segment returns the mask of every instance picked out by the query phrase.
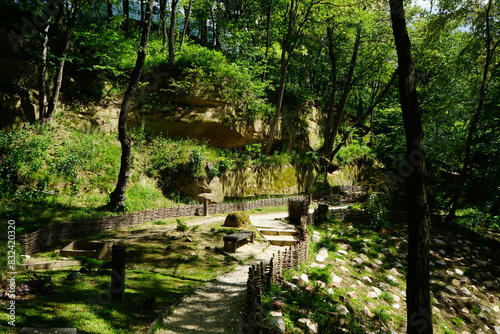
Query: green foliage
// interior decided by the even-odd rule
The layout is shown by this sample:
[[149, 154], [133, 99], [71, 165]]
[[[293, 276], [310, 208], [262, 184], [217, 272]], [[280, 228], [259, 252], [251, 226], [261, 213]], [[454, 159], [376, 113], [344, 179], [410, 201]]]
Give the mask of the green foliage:
[[177, 221], [176, 231], [181, 232], [186, 232], [188, 229], [188, 225], [184, 222], [183, 222], [180, 220]]
[[457, 327], [461, 327], [463, 325], [464, 321], [464, 320], [458, 317], [452, 317], [450, 321]]
[[327, 284], [329, 284], [331, 280], [330, 268], [328, 267], [324, 267], [326, 268], [311, 268], [309, 271], [309, 279], [313, 281], [319, 280]]
[[369, 197], [365, 204], [365, 209], [368, 214], [371, 226], [376, 229], [381, 228], [385, 226], [389, 223], [388, 218], [388, 212], [386, 200], [380, 195], [373, 193]]
[[[179, 54], [176, 61], [176, 65], [187, 74], [187, 79], [190, 84], [200, 86], [222, 98], [235, 104], [240, 113], [239, 117], [252, 122], [257, 116], [267, 116], [271, 115], [272, 108], [266, 101], [264, 97], [267, 85], [253, 76], [251, 67], [230, 63], [227, 59], [221, 52], [211, 50], [201, 46], [195, 45], [186, 45]], [[186, 87], [182, 83], [179, 87]]]

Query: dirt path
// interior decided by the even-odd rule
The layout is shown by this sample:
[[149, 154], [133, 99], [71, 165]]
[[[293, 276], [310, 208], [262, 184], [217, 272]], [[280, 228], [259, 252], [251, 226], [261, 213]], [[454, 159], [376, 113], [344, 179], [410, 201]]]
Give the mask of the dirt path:
[[[215, 333], [228, 333], [235, 334], [242, 333], [244, 322], [244, 301], [249, 268], [252, 264], [270, 260], [273, 254], [283, 248], [276, 246], [269, 246], [265, 243], [256, 242], [239, 248], [236, 254], [238, 258], [252, 258], [244, 264], [246, 265], [238, 266], [232, 271], [220, 276], [212, 282], [196, 290], [194, 294], [185, 298], [173, 311], [162, 319], [165, 329], [156, 330], [155, 334], [204, 333], [208, 334]], [[252, 224], [267, 224], [279, 226], [280, 222], [275, 218], [283, 218], [287, 216], [287, 212], [257, 215], [251, 215]]]

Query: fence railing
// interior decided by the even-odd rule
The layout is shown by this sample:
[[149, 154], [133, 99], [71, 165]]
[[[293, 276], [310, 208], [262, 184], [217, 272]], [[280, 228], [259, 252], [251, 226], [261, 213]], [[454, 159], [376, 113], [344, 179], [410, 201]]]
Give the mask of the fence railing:
[[22, 246], [26, 255], [32, 254], [41, 251], [62, 240], [86, 237], [95, 235], [99, 233], [111, 230], [139, 224], [146, 222], [176, 217], [193, 216], [198, 216], [212, 214], [228, 213], [234, 211], [242, 211], [271, 206], [287, 206], [289, 201], [303, 200], [310, 197], [305, 195], [294, 196], [279, 198], [272, 198], [233, 203], [216, 203], [193, 205], [186, 205], [134, 212], [120, 215], [98, 218], [75, 222], [71, 222], [51, 225], [37, 231], [19, 236], [18, 239]]

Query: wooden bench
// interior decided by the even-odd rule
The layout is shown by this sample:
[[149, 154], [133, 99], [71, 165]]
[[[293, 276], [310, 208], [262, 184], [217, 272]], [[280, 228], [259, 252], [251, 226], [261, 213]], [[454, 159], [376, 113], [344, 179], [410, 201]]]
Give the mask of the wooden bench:
[[242, 232], [237, 232], [223, 237], [224, 243], [224, 251], [232, 253], [236, 253], [236, 249], [246, 243], [249, 242], [253, 243], [254, 239], [254, 232], [252, 231], [240, 231]]

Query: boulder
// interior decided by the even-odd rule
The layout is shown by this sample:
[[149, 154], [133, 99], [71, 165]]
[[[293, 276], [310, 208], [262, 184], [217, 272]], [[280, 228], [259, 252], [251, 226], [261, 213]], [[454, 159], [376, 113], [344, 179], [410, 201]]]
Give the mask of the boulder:
[[248, 213], [247, 213], [243, 211], [239, 211], [235, 212], [229, 213], [225, 220], [224, 224], [225, 225], [223, 226], [240, 228], [245, 227], [251, 225], [250, 217], [249, 217]]

